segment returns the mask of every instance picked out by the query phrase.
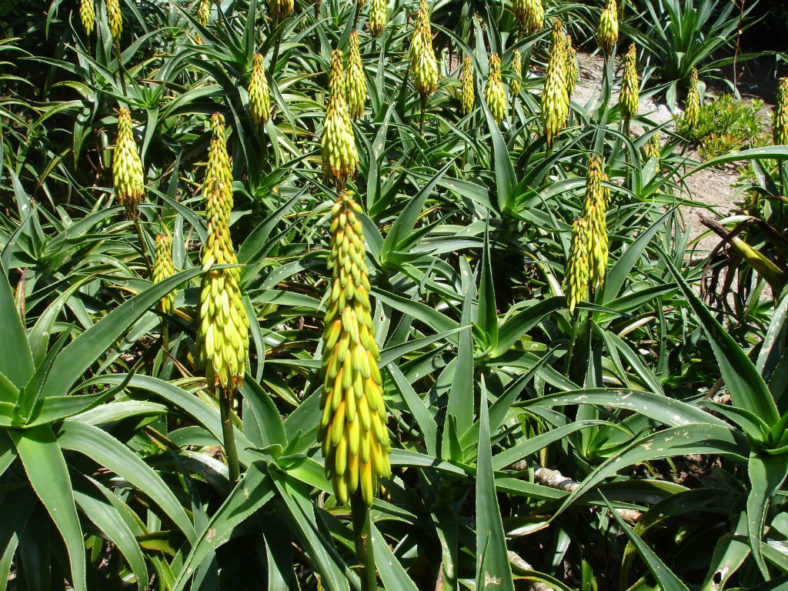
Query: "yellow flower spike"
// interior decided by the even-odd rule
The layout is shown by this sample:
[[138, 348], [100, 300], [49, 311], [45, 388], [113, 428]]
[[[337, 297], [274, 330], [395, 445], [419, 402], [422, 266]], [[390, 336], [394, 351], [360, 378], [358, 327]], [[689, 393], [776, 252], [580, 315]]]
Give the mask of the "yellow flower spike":
[[697, 126], [700, 113], [700, 103], [698, 91], [698, 73], [697, 68], [693, 68], [691, 74], [689, 87], [685, 104], [685, 110], [684, 117], [685, 123], [688, 129], [692, 130]]
[[226, 147], [224, 117], [216, 112], [211, 119], [212, 136], [203, 194], [206, 201], [206, 213], [208, 220], [208, 238], [202, 254], [202, 262], [204, 273], [202, 277], [200, 299], [200, 327], [197, 337], [198, 350], [209, 384], [221, 387], [230, 393], [243, 380], [249, 345], [249, 322], [242, 303], [239, 268], [212, 269], [213, 265], [238, 264], [230, 236], [229, 225], [230, 213], [233, 207], [232, 186], [232, 174]]
[[259, 125], [265, 124], [270, 119], [270, 95], [263, 63], [264, 59], [262, 55], [258, 53], [253, 57], [253, 67], [248, 91], [249, 93], [249, 104], [250, 114], [253, 120]]
[[773, 123], [772, 127], [774, 144], [779, 145], [784, 145], [788, 144], [788, 77], [782, 77], [779, 81], [776, 104], [773, 119]]
[[644, 146], [645, 155], [649, 158], [656, 158], [656, 171], [658, 172], [660, 168], [661, 147], [660, 146], [660, 131], [655, 131]]
[[463, 115], [467, 115], [472, 111], [475, 99], [474, 86], [474, 81], [472, 61], [471, 56], [464, 56], [463, 65], [461, 76], [462, 89], [461, 98], [461, 106]]
[[522, 75], [522, 58], [521, 53], [518, 49], [513, 52], [512, 64], [513, 78], [512, 76], [511, 89], [512, 93], [515, 97], [519, 95], [521, 89]]
[[546, 77], [544, 90], [541, 97], [542, 119], [543, 130], [547, 140], [548, 145], [552, 145], [553, 139], [565, 125], [569, 115], [569, 103], [565, 81], [566, 75], [565, 37], [561, 29], [562, 25], [561, 20], [556, 18], [553, 22], [552, 45]]
[[[172, 237], [168, 234], [158, 234], [155, 240], [155, 258], [153, 268], [153, 283], [156, 284], [174, 275], [174, 269], [172, 257]], [[159, 303], [159, 310], [165, 314], [169, 314], [173, 312], [176, 289], [163, 296]]]
[[123, 23], [119, 0], [106, 0], [106, 6], [109, 26], [113, 39], [119, 40], [122, 32]]
[[409, 53], [410, 68], [415, 88], [421, 96], [423, 101], [437, 89], [438, 77], [438, 66], [432, 44], [432, 37], [428, 4], [427, 0], [421, 0], [420, 8], [417, 19]]
[[80, 5], [79, 12], [81, 21], [87, 35], [90, 36], [93, 30], [95, 22], [95, 9], [93, 0], [80, 0]]
[[199, 23], [203, 26], [207, 26], [209, 22], [211, 6], [214, 0], [199, 0], [197, 12], [198, 18]]
[[487, 85], [484, 92], [485, 100], [497, 124], [500, 124], [504, 117], [506, 108], [506, 93], [501, 78], [501, 61], [498, 53], [492, 53], [489, 59], [489, 75]]
[[333, 181], [338, 188], [342, 188], [348, 177], [354, 173], [358, 160], [354, 134], [345, 98], [345, 80], [342, 59], [342, 52], [336, 49], [332, 53], [332, 60], [329, 84], [329, 98], [321, 140], [323, 176], [328, 181]]
[[570, 250], [563, 286], [570, 312], [574, 312], [575, 306], [582, 301], [586, 301], [588, 294], [589, 277], [588, 226], [587, 220], [581, 216], [573, 222]]
[[268, 0], [269, 7], [271, 11], [273, 20], [277, 23], [280, 22], [292, 14], [294, 10], [294, 0]]
[[596, 33], [597, 42], [603, 54], [607, 57], [612, 54], [614, 47], [618, 40], [619, 30], [617, 7], [616, 0], [607, 0], [606, 7], [602, 12], [599, 24]]
[[382, 34], [386, 26], [387, 20], [388, 0], [372, 0], [371, 2], [369, 16], [369, 26], [372, 33], [376, 36]]
[[525, 34], [533, 34], [541, 30], [544, 25], [544, 10], [542, 0], [514, 0], [513, 7], [513, 11], [520, 27], [521, 32]]
[[367, 91], [366, 80], [359, 50], [359, 36], [357, 30], [350, 33], [349, 42], [349, 55], [346, 85], [346, 91], [347, 101], [350, 117], [354, 120], [360, 119], [363, 115]]
[[[379, 354], [372, 327], [371, 307], [367, 292], [368, 281], [364, 239], [358, 216], [360, 208], [348, 190], [341, 190], [332, 210], [332, 234], [328, 265], [332, 275], [330, 299], [336, 284], [346, 294], [343, 308], [329, 306], [326, 314], [323, 344], [324, 391], [321, 400], [322, 420], [317, 434], [324, 451], [326, 477], [332, 480], [335, 494], [340, 503], [347, 503], [351, 494], [360, 489], [365, 503], [370, 506], [379, 487], [378, 478], [390, 476], [390, 444], [386, 423], [387, 415], [381, 394], [382, 384], [377, 365]], [[345, 357], [341, 364], [333, 362], [341, 355]], [[346, 272], [351, 267], [357, 270], [356, 274]]]
[[636, 45], [632, 43], [629, 48], [624, 60], [624, 70], [621, 91], [619, 97], [619, 104], [621, 111], [621, 115], [624, 122], [624, 133], [628, 133], [631, 120], [637, 114], [639, 101], [639, 85], [636, 59], [637, 61]]
[[565, 35], [566, 64], [565, 67], [567, 95], [568, 99], [571, 100], [577, 82], [578, 74], [578, 68], [576, 52], [573, 46], [571, 35]]
[[597, 282], [603, 287], [608, 257], [608, 241], [606, 221], [606, 207], [610, 197], [609, 189], [605, 188], [602, 183], [608, 179], [603, 170], [602, 159], [598, 156], [591, 156], [589, 160], [586, 182], [586, 191], [582, 214], [587, 224], [587, 247], [590, 285], [593, 289]]
[[138, 206], [144, 195], [144, 174], [142, 164], [133, 135], [132, 122], [129, 110], [125, 106], [119, 109], [117, 141], [113, 161], [113, 176], [115, 193], [121, 205], [125, 207], [128, 218], [133, 220], [137, 218]]

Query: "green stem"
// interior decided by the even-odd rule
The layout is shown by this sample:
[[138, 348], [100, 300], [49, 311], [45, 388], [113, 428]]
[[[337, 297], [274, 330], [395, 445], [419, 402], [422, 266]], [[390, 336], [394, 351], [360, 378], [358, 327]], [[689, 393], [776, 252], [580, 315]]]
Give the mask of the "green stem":
[[420, 118], [419, 131], [421, 136], [423, 137], [423, 131], [425, 115], [426, 98], [423, 94], [421, 97], [421, 109]]
[[144, 238], [143, 234], [140, 220], [138, 214], [134, 219], [134, 223], [140, 246], [141, 252], [142, 257], [145, 263], [148, 273], [148, 277], [152, 280], [153, 276], [153, 272], [152, 267], [150, 260], [148, 256], [148, 250]]
[[373, 547], [371, 537], [371, 529], [370, 510], [363, 498], [360, 488], [351, 497], [351, 509], [357, 558], [363, 569], [363, 573], [361, 577], [362, 591], [375, 591], [377, 587], [377, 579]]
[[573, 358], [577, 340], [579, 324], [579, 309], [575, 308], [571, 318], [572, 329], [569, 348], [567, 354], [564, 372], [565, 377], [569, 377], [570, 370], [572, 365], [572, 358]]
[[119, 40], [115, 38], [114, 42], [116, 54], [118, 62], [118, 68], [120, 75], [121, 83], [124, 95], [127, 96], [127, 89], [126, 84], [124, 67], [123, 67]]
[[233, 428], [232, 415], [232, 390], [228, 390], [221, 386], [218, 390], [220, 406], [221, 419], [225, 453], [227, 459], [230, 482], [234, 485], [238, 481], [240, 473], [239, 463], [236, 445]]
[[169, 351], [169, 328], [168, 321], [166, 316], [162, 315], [161, 320], [162, 342], [162, 346], [165, 351]]
[[[275, 69], [280, 49], [281, 37], [281, 32], [276, 40], [273, 53], [271, 62], [269, 66], [269, 76], [273, 84]], [[278, 23], [278, 22], [274, 24], [274, 29]]]

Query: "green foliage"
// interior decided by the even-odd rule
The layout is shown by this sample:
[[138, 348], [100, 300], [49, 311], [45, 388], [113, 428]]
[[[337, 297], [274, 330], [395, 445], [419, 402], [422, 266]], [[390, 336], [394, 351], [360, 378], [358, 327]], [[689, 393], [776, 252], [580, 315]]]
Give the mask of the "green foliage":
[[737, 99], [732, 95], [725, 93], [706, 102], [701, 106], [697, 125], [690, 128], [684, 119], [677, 120], [677, 133], [697, 146], [702, 157], [707, 160], [749, 147], [759, 147], [769, 143], [769, 135], [765, 120], [760, 113], [764, 102], [758, 99], [748, 102]]
[[[471, 1], [430, 2], [440, 82], [423, 109], [409, 76], [407, 56], [417, 2], [389, 2], [385, 31], [368, 33], [368, 2], [296, 2], [292, 15], [272, 19], [270, 2], [207, 2], [209, 22], [201, 25], [195, 2], [122, 1], [123, 33], [115, 46], [101, 1], [96, 3], [95, 30], [86, 37], [74, 3], [40, 1], [0, 6], [7, 38], [0, 43], [0, 269], [0, 504], [0, 590], [234, 589], [514, 589], [534, 582], [557, 589], [777, 589], [788, 576], [785, 488], [788, 408], [788, 295], [767, 288], [763, 267], [740, 257], [735, 277], [707, 304], [696, 295], [706, 269], [685, 258], [689, 239], [677, 213], [686, 176], [710, 166], [746, 158], [755, 172], [749, 189], [764, 223], [745, 236], [749, 245], [779, 269], [785, 267], [784, 227], [787, 147], [756, 148], [694, 166], [671, 136], [656, 159], [643, 157], [644, 144], [659, 130], [646, 116], [637, 118], [646, 131], [637, 141], [620, 132], [619, 110], [611, 99], [616, 62], [608, 60], [603, 81], [585, 105], [572, 101], [568, 122], [548, 147], [541, 130], [543, 67], [549, 30], [523, 36], [508, 5]], [[365, 112], [352, 126], [360, 163], [349, 183], [359, 204], [393, 471], [367, 515], [337, 502], [318, 440], [331, 207], [337, 193], [323, 181], [320, 151], [332, 49], [344, 51], [355, 28], [366, 82]], [[202, 193], [213, 112], [225, 116], [234, 206], [226, 220], [239, 263], [242, 308], [249, 321], [249, 361], [242, 384], [222, 414], [198, 360], [199, 290], [209, 232]], [[730, 39], [730, 7], [703, 1], [693, 13], [671, 0], [626, 5], [625, 26], [649, 26], [659, 10], [671, 16], [649, 42], [652, 64], [666, 56], [665, 80], [677, 81], [687, 66], [711, 67]], [[601, 155], [609, 258], [604, 281], [570, 312], [562, 286], [570, 254], [571, 223], [581, 214], [589, 156]], [[137, 223], [127, 220], [111, 188], [117, 109], [129, 107], [147, 185]], [[500, 54], [503, 86], [510, 85], [513, 49], [522, 51], [525, 76], [499, 127], [482, 99], [461, 115], [459, 65], [470, 56], [478, 98], [489, 75], [489, 54]], [[594, 34], [598, 11], [583, 4], [545, 1], [546, 21], [561, 16], [580, 45]], [[272, 117], [260, 126], [249, 113], [249, 82], [256, 54], [263, 55]], [[148, 266], [157, 234], [172, 235], [174, 276], [153, 285]], [[735, 109], [708, 118], [746, 131], [752, 114]], [[224, 447], [230, 433], [236, 443], [241, 479], [232, 482]], [[373, 555], [378, 581], [370, 583], [357, 563]], [[161, 313], [157, 302], [177, 288], [172, 313]]]

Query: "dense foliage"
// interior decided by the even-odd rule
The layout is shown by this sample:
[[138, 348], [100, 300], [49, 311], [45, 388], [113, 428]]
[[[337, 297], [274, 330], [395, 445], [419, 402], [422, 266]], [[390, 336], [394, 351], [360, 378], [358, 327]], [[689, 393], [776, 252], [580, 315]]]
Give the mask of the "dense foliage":
[[[668, 103], [698, 101], [681, 120], [687, 135], [712, 112], [697, 96], [697, 83], [730, 58], [741, 12], [729, 0], [546, 1], [210, 0], [34, 0], [0, 5], [0, 343], [0, 590], [393, 589], [782, 589], [788, 582], [788, 436], [787, 145], [763, 146], [748, 114], [739, 151], [699, 164], [683, 156], [682, 138], [638, 108], [639, 98], [663, 91]], [[693, 253], [680, 206], [695, 203], [685, 179], [700, 169], [734, 161], [750, 163], [747, 212], [708, 224], [724, 239], [712, 253]], [[575, 47], [603, 46], [603, 81], [581, 100]], [[782, 103], [773, 137], [786, 132], [788, 105]]]

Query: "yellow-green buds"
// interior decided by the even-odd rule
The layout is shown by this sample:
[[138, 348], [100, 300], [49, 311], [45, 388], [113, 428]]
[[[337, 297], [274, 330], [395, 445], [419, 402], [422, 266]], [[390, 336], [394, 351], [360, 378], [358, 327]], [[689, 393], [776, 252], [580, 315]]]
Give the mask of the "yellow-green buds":
[[138, 206], [144, 194], [144, 176], [142, 164], [133, 135], [132, 122], [129, 109], [121, 106], [118, 117], [118, 130], [116, 146], [113, 161], [113, 176], [115, 193], [120, 203], [125, 207], [128, 218], [134, 220], [137, 216]]
[[198, 19], [199, 23], [203, 26], [207, 26], [209, 22], [210, 16], [211, 6], [214, 0], [199, 0], [198, 9], [197, 8]]
[[587, 300], [588, 295], [589, 273], [588, 248], [589, 241], [588, 234], [588, 222], [582, 215], [573, 222], [570, 251], [564, 278], [564, 288], [570, 312], [573, 312], [577, 303]]
[[387, 16], [388, 0], [372, 0], [371, 2], [369, 16], [369, 25], [371, 32], [375, 35], [380, 35], [385, 28], [387, 21]]
[[631, 43], [624, 60], [624, 67], [622, 84], [619, 99], [619, 104], [621, 111], [621, 115], [624, 122], [624, 133], [628, 132], [631, 119], [637, 114], [639, 101], [639, 86], [636, 59], [637, 61], [636, 47], [634, 43]]
[[213, 265], [238, 264], [230, 236], [229, 221], [233, 205], [231, 168], [226, 148], [224, 117], [216, 112], [211, 119], [212, 136], [209, 152], [209, 159], [203, 190], [208, 221], [208, 239], [202, 253], [202, 275], [200, 299], [200, 325], [197, 338], [200, 360], [204, 367], [209, 385], [220, 386], [226, 390], [230, 390], [243, 381], [249, 341], [249, 323], [241, 298], [239, 268], [212, 269]]
[[253, 57], [253, 67], [248, 90], [249, 94], [249, 104], [250, 114], [253, 120], [259, 125], [265, 124], [269, 120], [271, 107], [269, 91], [263, 63], [264, 57], [258, 53]]
[[272, 13], [273, 20], [277, 23], [288, 17], [294, 11], [294, 0], [268, 0], [269, 7]]
[[647, 158], [656, 158], [656, 171], [659, 171], [660, 167], [661, 148], [660, 147], [660, 133], [658, 129], [651, 136], [644, 146], [644, 150]]
[[106, 0], [106, 6], [109, 26], [113, 39], [119, 40], [122, 32], [122, 15], [120, 7], [119, 0]]
[[566, 87], [566, 63], [564, 35], [561, 29], [562, 23], [557, 17], [553, 22], [552, 45], [546, 77], [544, 90], [541, 97], [542, 119], [543, 129], [548, 145], [552, 145], [555, 135], [565, 126], [569, 111], [569, 100]]
[[332, 53], [332, 61], [329, 85], [329, 98], [321, 141], [323, 174], [326, 180], [332, 180], [338, 188], [342, 188], [348, 177], [352, 175], [358, 163], [358, 156], [356, 148], [354, 134], [345, 98], [345, 80], [341, 51], [334, 49]]
[[513, 5], [513, 11], [518, 21], [521, 31], [526, 34], [532, 34], [541, 30], [544, 25], [544, 10], [542, 0], [514, 0]]
[[514, 97], [519, 95], [521, 87], [522, 75], [522, 62], [520, 50], [514, 50], [512, 60], [512, 69], [513, 75], [511, 83], [511, 91]]
[[461, 94], [461, 106], [463, 115], [467, 115], [472, 111], [475, 99], [474, 86], [474, 81], [472, 61], [471, 56], [464, 56], [463, 65], [461, 76], [462, 91]]
[[567, 34], [565, 37], [566, 63], [565, 70], [567, 95], [568, 99], [571, 99], [575, 88], [578, 76], [578, 69], [576, 53], [575, 49], [574, 49], [571, 36]]
[[694, 67], [691, 72], [690, 82], [685, 104], [684, 123], [688, 130], [692, 130], [697, 126], [700, 113], [700, 104], [698, 90], [698, 71]]
[[357, 30], [350, 33], [349, 42], [349, 56], [346, 86], [347, 103], [351, 119], [357, 120], [362, 117], [364, 112], [364, 105], [367, 91], [366, 80], [359, 50], [359, 36]]
[[[172, 237], [168, 234], [160, 234], [156, 236], [155, 245], [155, 259], [153, 267], [153, 283], [156, 284], [174, 275], [174, 269], [172, 257]], [[173, 312], [176, 290], [173, 290], [164, 296], [159, 302], [159, 308], [162, 313], [169, 314]]]
[[95, 22], [95, 9], [93, 0], [80, 0], [80, 7], [79, 12], [81, 21], [87, 35], [89, 36], [92, 32]]
[[489, 60], [489, 75], [487, 84], [484, 92], [485, 100], [497, 124], [500, 124], [504, 117], [506, 108], [506, 95], [501, 78], [501, 61], [498, 53], [491, 53]]
[[782, 77], [779, 81], [776, 106], [773, 117], [773, 140], [775, 145], [783, 145], [788, 144], [788, 77]]
[[606, 207], [609, 200], [609, 190], [601, 184], [609, 179], [604, 172], [601, 158], [597, 156], [590, 156], [586, 180], [586, 191], [582, 214], [587, 223], [587, 240], [589, 275], [590, 284], [592, 288], [599, 282], [601, 287], [604, 283], [605, 274], [608, 258], [608, 241], [606, 221]]
[[614, 47], [618, 40], [619, 28], [616, 0], [607, 0], [606, 7], [602, 12], [599, 24], [596, 33], [597, 42], [604, 55], [608, 56], [612, 54]]
[[437, 89], [438, 75], [438, 67], [432, 44], [432, 38], [428, 4], [427, 0], [421, 0], [420, 8], [415, 27], [409, 54], [410, 66], [415, 88], [424, 100]]
[[386, 426], [387, 416], [382, 394], [382, 380], [378, 369], [379, 353], [374, 336], [362, 224], [358, 216], [361, 210], [348, 191], [341, 190], [333, 207], [331, 223], [331, 247], [328, 261], [332, 282], [329, 290], [322, 352], [323, 390], [321, 398], [321, 417], [318, 436], [322, 444], [326, 476], [332, 480], [335, 494], [340, 503], [346, 503], [350, 495], [359, 489], [366, 504], [371, 505], [378, 488], [378, 478], [390, 476], [390, 443]]

